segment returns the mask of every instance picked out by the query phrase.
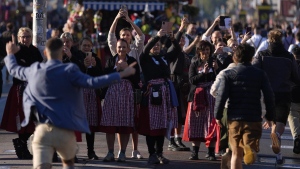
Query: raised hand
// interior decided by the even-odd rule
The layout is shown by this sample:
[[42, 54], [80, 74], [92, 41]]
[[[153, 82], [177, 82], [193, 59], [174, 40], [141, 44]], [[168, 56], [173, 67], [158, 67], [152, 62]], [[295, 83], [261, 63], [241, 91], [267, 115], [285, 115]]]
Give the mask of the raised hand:
[[20, 49], [20, 48], [16, 43], [15, 37], [12, 35], [12, 41], [10, 41], [7, 43], [6, 44], [6, 49], [7, 55], [13, 54], [17, 53]]
[[161, 37], [165, 35], [166, 35], [167, 31], [166, 33], [166, 30], [161, 29], [157, 32], [157, 36]]

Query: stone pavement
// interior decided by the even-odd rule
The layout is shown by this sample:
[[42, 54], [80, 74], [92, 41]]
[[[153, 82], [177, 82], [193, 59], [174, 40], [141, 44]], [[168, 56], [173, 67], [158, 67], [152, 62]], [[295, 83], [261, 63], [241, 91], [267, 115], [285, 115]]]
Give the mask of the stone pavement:
[[[200, 160], [195, 161], [187, 160], [191, 153], [192, 152], [174, 152], [166, 150], [169, 141], [165, 140], [164, 151], [164, 156], [171, 160], [170, 164], [166, 165], [147, 165], [148, 154], [144, 136], [139, 136], [139, 144], [138, 148], [145, 159], [139, 160], [130, 158], [132, 149], [131, 140], [126, 151], [127, 161], [123, 163], [117, 162], [106, 163], [101, 161], [107, 153], [105, 134], [101, 133], [96, 133], [95, 142], [95, 148], [96, 154], [101, 158], [98, 160], [87, 160], [87, 151], [84, 133], [82, 136], [83, 142], [78, 143], [79, 149], [77, 156], [80, 162], [75, 165], [75, 169], [97, 169], [95, 168], [111, 169], [115, 168], [122, 169], [134, 169], [138, 168], [147, 169], [210, 169], [220, 169], [220, 157], [218, 157], [217, 161], [209, 161], [204, 157], [207, 149], [205, 148], [204, 144], [201, 145], [199, 155]], [[12, 139], [16, 138], [17, 134], [4, 131], [0, 129], [0, 169], [32, 169], [32, 160], [19, 160], [15, 154]], [[271, 149], [270, 133], [270, 130], [263, 130], [262, 137], [260, 143], [260, 151], [257, 160], [254, 165], [248, 166], [243, 165], [244, 169], [275, 169], [275, 157]], [[293, 140], [288, 127], [286, 127], [286, 131], [282, 138], [282, 153], [285, 158], [285, 164], [279, 168], [285, 169], [298, 168], [300, 169], [300, 154], [293, 154], [292, 150], [293, 146]], [[2, 98], [0, 100], [0, 122], [2, 118], [2, 115], [6, 100], [7, 94], [12, 83], [5, 83], [4, 81]], [[52, 168], [56, 169], [61, 168], [61, 163], [54, 163]], [[115, 157], [118, 153], [118, 145], [116, 140], [115, 145]], [[190, 143], [185, 142], [186, 146], [192, 147]], [[5, 78], [5, 68], [2, 72]]]
[[[191, 168], [204, 168], [208, 167], [219, 168], [220, 164], [219, 160], [213, 162], [209, 161], [204, 158], [205, 154], [205, 147], [201, 151], [199, 155], [201, 159], [196, 161], [187, 160], [191, 152], [174, 152], [166, 150], [164, 152], [164, 156], [172, 160], [170, 164], [166, 165], [147, 165], [147, 160], [148, 156], [147, 151], [147, 147], [145, 143], [145, 137], [140, 135], [139, 139], [140, 143], [138, 147], [141, 153], [145, 158], [140, 160], [136, 159], [131, 159], [131, 151], [132, 149], [131, 142], [129, 143], [127, 153], [126, 151], [127, 161], [125, 162], [102, 162], [102, 160], [105, 156], [107, 152], [106, 140], [105, 139], [105, 134], [101, 133], [96, 133], [95, 142], [95, 153], [101, 158], [98, 160], [88, 160], [87, 156], [87, 152], [85, 139], [85, 135], [83, 133], [83, 142], [78, 142], [79, 150], [77, 156], [80, 162], [76, 164], [76, 168], [88, 168], [112, 168], [127, 169], [142, 168], [146, 169], [159, 168], [175, 168], [181, 169], [186, 167]], [[12, 142], [11, 141], [12, 139], [17, 137], [17, 134], [11, 133], [0, 129], [0, 169], [18, 168], [23, 169], [27, 169], [32, 168], [32, 160], [19, 160], [15, 154]], [[117, 156], [118, 150], [118, 145], [116, 139], [115, 146], [115, 156]], [[61, 168], [60, 163], [54, 163], [54, 168]], [[164, 148], [167, 148], [168, 141], [166, 139]], [[187, 145], [192, 146], [188, 142]]]

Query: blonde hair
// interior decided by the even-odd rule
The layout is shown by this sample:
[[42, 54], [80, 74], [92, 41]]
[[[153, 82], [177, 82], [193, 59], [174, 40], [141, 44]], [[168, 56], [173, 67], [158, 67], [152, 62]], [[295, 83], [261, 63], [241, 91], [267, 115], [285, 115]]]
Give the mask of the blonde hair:
[[61, 34], [60, 39], [65, 38], [69, 40], [73, 41], [73, 39], [72, 34], [68, 32], [65, 32]]
[[19, 28], [17, 36], [20, 37], [22, 33], [26, 32], [30, 34], [31, 38], [33, 35], [32, 30], [30, 28], [26, 27], [23, 27]]
[[269, 42], [273, 43], [276, 42], [280, 42], [282, 41], [283, 33], [278, 29], [273, 29], [275, 30], [271, 30], [268, 34], [268, 38]]
[[237, 40], [232, 38], [231, 38], [227, 40], [227, 46], [230, 46], [233, 42], [237, 42]]

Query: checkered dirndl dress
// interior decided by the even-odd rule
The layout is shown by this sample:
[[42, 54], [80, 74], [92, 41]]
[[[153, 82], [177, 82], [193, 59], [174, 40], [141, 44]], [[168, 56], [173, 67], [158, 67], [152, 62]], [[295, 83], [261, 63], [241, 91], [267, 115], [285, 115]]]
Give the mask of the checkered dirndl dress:
[[102, 115], [100, 125], [103, 126], [115, 126], [134, 127], [134, 108], [133, 88], [132, 84], [129, 80], [123, 79], [122, 78], [121, 82], [110, 85], [108, 89], [106, 94], [102, 112]]
[[215, 101], [214, 97], [210, 95], [210, 90], [212, 83], [213, 82], [209, 82], [207, 83], [202, 83], [196, 88], [201, 87], [205, 89], [204, 92], [205, 92], [208, 104], [203, 111], [197, 112], [192, 110], [193, 105], [192, 107], [193, 102], [189, 102], [187, 112], [185, 124], [183, 138], [184, 141], [199, 141], [206, 142], [205, 138], [213, 131], [210, 131], [212, 123], [212, 121], [214, 118], [214, 107]]
[[99, 113], [100, 113], [98, 109], [97, 95], [96, 94], [95, 89], [85, 88], [83, 90], [84, 100], [84, 104], [86, 111], [87, 119], [88, 121], [90, 126], [99, 126], [100, 121], [99, 118]]

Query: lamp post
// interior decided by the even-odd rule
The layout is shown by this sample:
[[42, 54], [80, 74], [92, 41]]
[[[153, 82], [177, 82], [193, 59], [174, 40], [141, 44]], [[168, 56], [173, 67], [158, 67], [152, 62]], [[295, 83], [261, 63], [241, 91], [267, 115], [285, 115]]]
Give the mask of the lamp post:
[[33, 32], [33, 45], [37, 47], [40, 51], [40, 52], [43, 56], [46, 40], [46, 34], [47, 16], [46, 18], [47, 10], [47, 0], [33, 0], [33, 26], [32, 24]]

